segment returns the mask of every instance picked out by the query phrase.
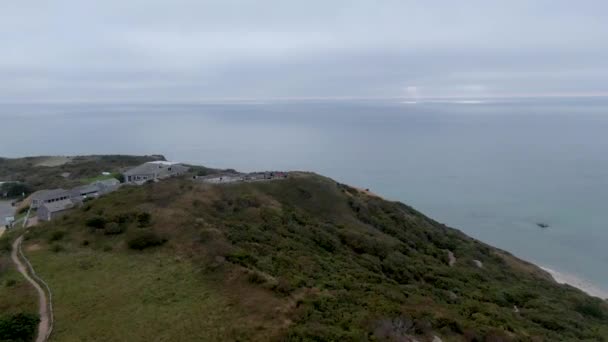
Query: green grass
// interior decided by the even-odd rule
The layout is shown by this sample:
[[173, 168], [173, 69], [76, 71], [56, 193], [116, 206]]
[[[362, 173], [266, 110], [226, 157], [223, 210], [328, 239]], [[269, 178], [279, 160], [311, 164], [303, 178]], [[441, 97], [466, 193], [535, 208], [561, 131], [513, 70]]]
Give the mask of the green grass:
[[46, 248], [27, 253], [41, 276], [48, 282], [53, 292], [56, 323], [52, 341], [221, 341], [249, 337], [243, 330], [255, 330], [248, 323], [247, 313], [239, 311], [225, 295], [188, 262], [181, 262], [172, 255], [160, 251], [148, 253], [116, 253], [100, 252], [85, 248], [79, 248], [73, 252], [69, 246], [67, 251], [55, 253]]
[[84, 178], [80, 179], [80, 182], [84, 184], [89, 184], [99, 181], [111, 179], [116, 179], [117, 174], [112, 174], [108, 175], [100, 175], [92, 177]]
[[36, 313], [38, 312], [38, 303], [35, 290], [31, 286], [17, 271], [8, 258], [2, 256], [0, 259], [0, 267], [3, 269], [0, 272], [0, 315], [16, 314], [21, 312]]

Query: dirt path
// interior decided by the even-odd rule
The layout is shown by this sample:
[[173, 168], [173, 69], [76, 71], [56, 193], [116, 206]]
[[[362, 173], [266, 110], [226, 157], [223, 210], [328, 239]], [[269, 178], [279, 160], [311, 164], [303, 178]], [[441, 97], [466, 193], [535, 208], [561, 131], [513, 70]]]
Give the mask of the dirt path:
[[455, 264], [457, 260], [453, 252], [448, 250], [447, 253], [448, 253], [449, 265], [451, 267]]
[[14, 241], [12, 248], [11, 257], [14, 264], [16, 265], [17, 269], [36, 290], [38, 292], [39, 300], [39, 308], [40, 322], [38, 328], [38, 334], [35, 342], [46, 342], [49, 335], [51, 327], [50, 323], [51, 321], [48, 306], [47, 296], [41, 285], [30, 276], [25, 265], [22, 262], [18, 254], [19, 254], [25, 259], [21, 250], [21, 244], [24, 236], [21, 236]]

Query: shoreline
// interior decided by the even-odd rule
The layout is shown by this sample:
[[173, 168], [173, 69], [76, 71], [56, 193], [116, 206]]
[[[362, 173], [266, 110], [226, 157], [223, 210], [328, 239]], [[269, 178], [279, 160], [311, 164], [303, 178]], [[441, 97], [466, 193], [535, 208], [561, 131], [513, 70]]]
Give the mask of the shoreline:
[[540, 268], [550, 274], [555, 281], [560, 284], [566, 284], [581, 290], [589, 295], [597, 297], [608, 301], [608, 291], [599, 288], [588, 281], [574, 275], [557, 271], [550, 268], [538, 265]]

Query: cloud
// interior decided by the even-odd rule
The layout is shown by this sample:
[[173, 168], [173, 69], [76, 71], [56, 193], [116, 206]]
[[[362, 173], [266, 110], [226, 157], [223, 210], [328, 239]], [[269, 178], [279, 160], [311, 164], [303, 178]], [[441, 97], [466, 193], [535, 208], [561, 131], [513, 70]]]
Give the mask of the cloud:
[[602, 0], [575, 4], [569, 1], [512, 1], [499, 3], [476, 0], [463, 2], [367, 1], [308, 1], [304, 2], [228, 0], [216, 1], [175, 0], [171, 1], [147, 0], [90, 2], [61, 0], [42, 3], [31, 0], [4, 3], [0, 16], [0, 38], [4, 44], [0, 58], [0, 101], [192, 101], [211, 98], [378, 97], [489, 96], [554, 93], [582, 94], [606, 92], [608, 24], [602, 16], [608, 8]]

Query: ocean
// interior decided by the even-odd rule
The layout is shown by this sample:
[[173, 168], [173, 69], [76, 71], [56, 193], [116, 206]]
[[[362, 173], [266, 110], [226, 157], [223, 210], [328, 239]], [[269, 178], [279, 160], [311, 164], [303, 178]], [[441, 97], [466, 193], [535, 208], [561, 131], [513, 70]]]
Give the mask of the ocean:
[[[437, 220], [537, 264], [608, 290], [608, 248], [608, 99], [528, 99], [522, 100], [418, 102], [380, 101], [292, 101], [190, 104], [0, 104], [0, 156], [100, 154], [162, 154], [171, 160], [246, 171], [261, 170], [310, 170], [359, 187], [366, 188], [388, 199], [405, 202]], [[547, 228], [538, 227], [539, 223], [548, 224]]]

